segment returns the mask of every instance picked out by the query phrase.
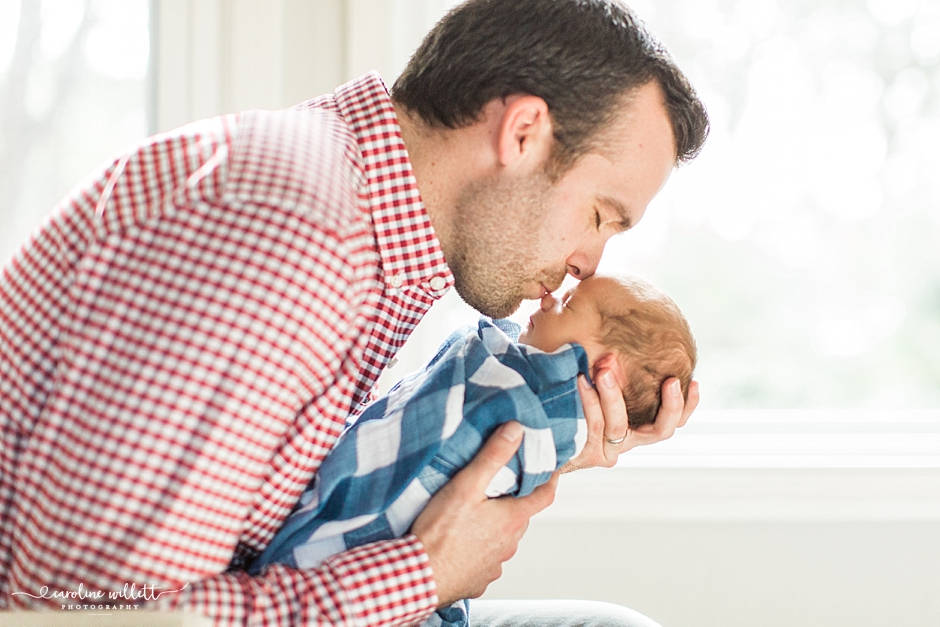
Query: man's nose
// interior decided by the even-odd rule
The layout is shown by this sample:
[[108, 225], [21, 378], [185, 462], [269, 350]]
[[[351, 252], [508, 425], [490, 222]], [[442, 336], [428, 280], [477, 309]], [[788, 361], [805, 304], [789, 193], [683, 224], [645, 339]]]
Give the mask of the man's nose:
[[566, 260], [566, 266], [568, 274], [579, 280], [585, 279], [593, 275], [596, 271], [600, 261], [605, 246], [610, 236], [598, 236], [585, 243]]

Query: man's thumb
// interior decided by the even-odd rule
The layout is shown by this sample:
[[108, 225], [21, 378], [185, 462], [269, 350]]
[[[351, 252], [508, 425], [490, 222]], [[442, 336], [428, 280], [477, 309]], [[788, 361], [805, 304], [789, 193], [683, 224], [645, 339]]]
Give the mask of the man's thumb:
[[509, 462], [515, 454], [521, 443], [523, 435], [523, 427], [519, 422], [511, 421], [500, 426], [489, 438], [470, 463], [460, 473], [469, 486], [482, 493], [499, 470]]

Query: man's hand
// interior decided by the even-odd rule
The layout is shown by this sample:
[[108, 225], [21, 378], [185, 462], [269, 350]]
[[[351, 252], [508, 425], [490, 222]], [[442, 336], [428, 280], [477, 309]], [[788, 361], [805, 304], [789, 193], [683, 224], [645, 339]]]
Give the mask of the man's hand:
[[666, 379], [662, 389], [662, 403], [654, 423], [635, 429], [629, 429], [627, 413], [622, 393], [612, 372], [603, 371], [599, 374], [597, 390], [593, 389], [583, 375], [579, 376], [578, 385], [588, 429], [588, 437], [584, 448], [580, 454], [565, 465], [560, 472], [565, 473], [584, 468], [614, 466], [619, 455], [637, 446], [650, 444], [670, 438], [678, 427], [683, 427], [699, 402], [698, 382], [694, 380], [690, 383], [687, 402], [683, 400], [679, 380], [675, 378]]
[[461, 599], [481, 596], [489, 584], [501, 575], [503, 562], [512, 557], [531, 517], [552, 503], [557, 485], [558, 473], [527, 496], [518, 498], [506, 497], [491, 499], [486, 497], [485, 490], [494, 476], [513, 456], [521, 443], [523, 430], [519, 423], [511, 422], [503, 425], [491, 436], [472, 461], [433, 497], [413, 525], [412, 531], [422, 542], [429, 556], [441, 608]]

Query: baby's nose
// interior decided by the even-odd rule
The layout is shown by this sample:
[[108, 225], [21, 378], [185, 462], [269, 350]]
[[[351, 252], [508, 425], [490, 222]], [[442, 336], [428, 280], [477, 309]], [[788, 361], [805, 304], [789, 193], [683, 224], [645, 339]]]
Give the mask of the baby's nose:
[[543, 311], [551, 311], [556, 305], [557, 301], [551, 293], [546, 293], [542, 298], [540, 302], [540, 309]]

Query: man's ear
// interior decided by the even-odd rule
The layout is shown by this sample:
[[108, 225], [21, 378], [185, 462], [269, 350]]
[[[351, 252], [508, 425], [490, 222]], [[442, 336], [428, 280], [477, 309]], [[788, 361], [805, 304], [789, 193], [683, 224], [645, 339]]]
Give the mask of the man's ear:
[[596, 360], [592, 368], [592, 379], [596, 382], [600, 373], [606, 371], [611, 372], [614, 376], [619, 389], [623, 389], [626, 385], [627, 381], [627, 377], [619, 360], [614, 353], [607, 353]]
[[514, 95], [506, 98], [497, 143], [498, 157], [501, 165], [510, 169], [524, 169], [542, 166], [550, 153], [553, 136], [552, 124], [547, 105], [542, 98], [530, 95]]

